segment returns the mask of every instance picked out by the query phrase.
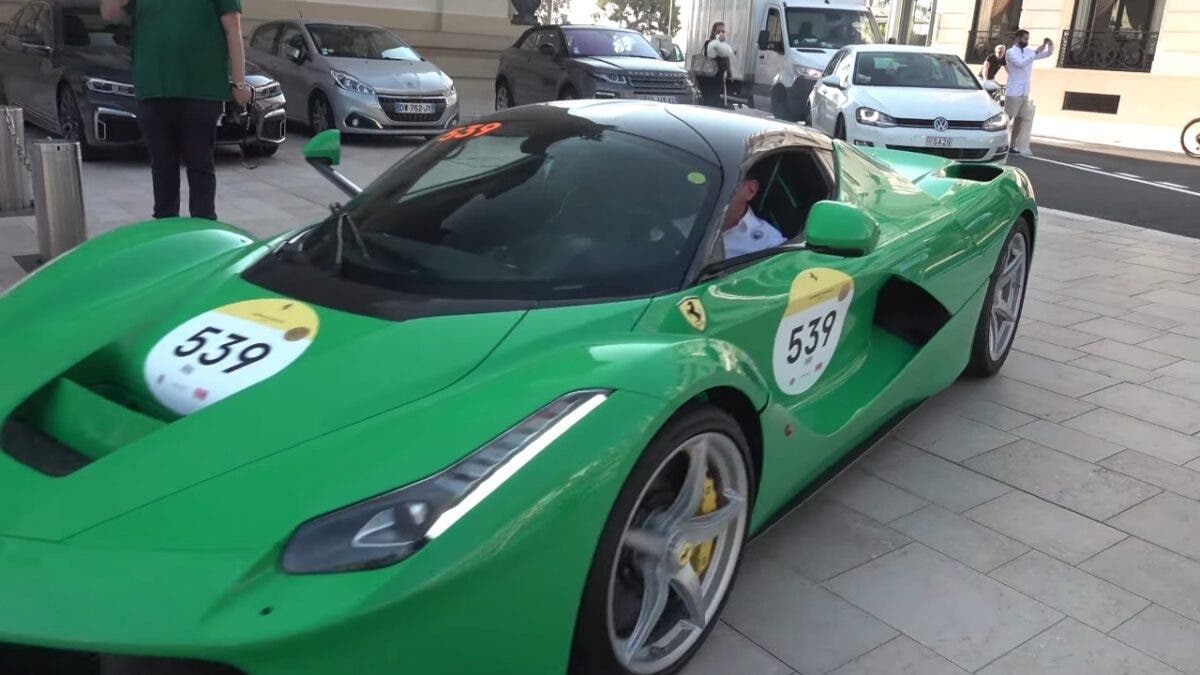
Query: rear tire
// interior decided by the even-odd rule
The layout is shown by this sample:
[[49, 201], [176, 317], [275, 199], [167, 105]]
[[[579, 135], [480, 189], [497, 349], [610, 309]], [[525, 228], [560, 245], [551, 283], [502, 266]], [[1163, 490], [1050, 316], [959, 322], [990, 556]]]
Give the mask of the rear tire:
[[1013, 224], [991, 275], [972, 344], [970, 360], [964, 374], [975, 377], [990, 377], [1000, 370], [1010, 352], [1019, 325], [1028, 278], [1032, 249], [1032, 239], [1028, 221], [1023, 215]]
[[81, 150], [81, 159], [86, 160], [94, 159], [96, 154], [94, 146], [89, 144], [81, 113], [75, 95], [69, 85], [64, 84], [59, 87], [57, 108], [60, 134], [64, 140], [78, 142]]
[[[573, 675], [666, 675], [678, 672], [693, 656], [715, 624], [736, 579], [754, 498], [754, 473], [746, 439], [738, 424], [725, 410], [707, 404], [685, 407], [663, 426], [634, 465], [608, 517], [591, 564], [576, 624], [569, 672]], [[683, 533], [694, 530], [698, 518], [710, 518], [715, 536], [701, 543]], [[651, 597], [663, 599], [662, 603], [647, 602], [652, 589], [660, 590]], [[694, 491], [702, 486], [702, 497]]]
[[834, 138], [839, 140], [846, 141], [846, 129], [844, 117], [839, 115], [836, 122], [834, 132]]
[[568, 86], [563, 87], [559, 94], [558, 100], [574, 100], [579, 98], [577, 91], [572, 86], [568, 85]]
[[1181, 144], [1184, 151], [1189, 157], [1200, 158], [1200, 118], [1188, 122], [1183, 131], [1181, 137]]

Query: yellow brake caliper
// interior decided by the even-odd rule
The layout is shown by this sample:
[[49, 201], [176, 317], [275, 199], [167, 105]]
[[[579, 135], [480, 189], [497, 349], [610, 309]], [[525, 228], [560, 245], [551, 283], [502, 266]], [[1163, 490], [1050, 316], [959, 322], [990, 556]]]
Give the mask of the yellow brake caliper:
[[[715, 538], [695, 546], [692, 553], [691, 564], [698, 575], [702, 576], [709, 566], [712, 552], [715, 542]], [[715, 511], [717, 507], [717, 496], [714, 480], [710, 477], [706, 477], [701, 503], [697, 515], [703, 515]]]

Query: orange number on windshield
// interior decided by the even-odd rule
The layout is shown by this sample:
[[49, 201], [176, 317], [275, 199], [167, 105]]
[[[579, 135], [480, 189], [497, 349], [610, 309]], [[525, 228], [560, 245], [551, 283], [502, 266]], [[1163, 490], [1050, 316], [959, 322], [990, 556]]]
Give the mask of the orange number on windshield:
[[450, 130], [438, 137], [437, 142], [443, 142], [453, 140], [458, 140], [481, 136], [492, 132], [498, 129], [503, 125], [499, 121], [485, 124], [474, 124]]

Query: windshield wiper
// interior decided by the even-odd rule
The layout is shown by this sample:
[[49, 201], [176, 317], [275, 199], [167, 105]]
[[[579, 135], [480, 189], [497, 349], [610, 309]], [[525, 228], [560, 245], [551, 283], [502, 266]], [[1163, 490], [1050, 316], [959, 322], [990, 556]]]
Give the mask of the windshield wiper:
[[337, 218], [335, 234], [335, 254], [334, 265], [340, 271], [344, 255], [343, 243], [344, 239], [343, 228], [347, 224], [364, 258], [370, 261], [370, 256], [360, 232], [349, 213], [341, 203], [336, 203], [330, 206], [331, 214]]

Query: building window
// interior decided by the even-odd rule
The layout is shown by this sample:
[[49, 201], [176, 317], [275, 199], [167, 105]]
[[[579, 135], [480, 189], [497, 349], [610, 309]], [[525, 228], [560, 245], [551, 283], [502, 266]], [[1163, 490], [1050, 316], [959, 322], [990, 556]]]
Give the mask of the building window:
[[997, 44], [1010, 45], [1013, 40], [1013, 34], [1019, 26], [1023, 0], [976, 0], [974, 19], [968, 38], [966, 60], [970, 63], [981, 63]]
[[1164, 0], [1076, 0], [1071, 30], [1064, 32], [1058, 62], [1059, 67], [1144, 72], [1150, 71], [1157, 42]]

